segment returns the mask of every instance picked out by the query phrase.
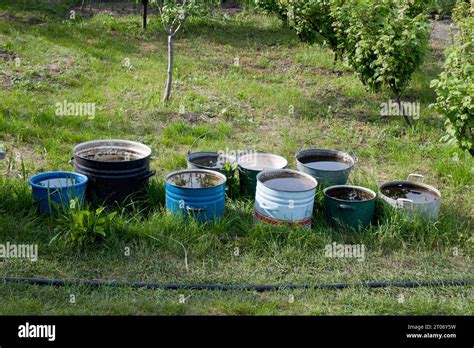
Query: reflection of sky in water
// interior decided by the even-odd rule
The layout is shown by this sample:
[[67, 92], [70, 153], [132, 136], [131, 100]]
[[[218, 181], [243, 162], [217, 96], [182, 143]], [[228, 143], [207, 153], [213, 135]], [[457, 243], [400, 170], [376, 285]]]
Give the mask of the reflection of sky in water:
[[42, 181], [41, 181], [37, 184], [42, 186], [54, 188], [70, 186], [75, 184], [77, 182], [72, 178], [57, 178], [53, 179], [49, 179]]
[[177, 174], [173, 176], [169, 179], [172, 183], [179, 187], [194, 188], [207, 188], [216, 186], [220, 184], [220, 178], [216, 176], [206, 173], [190, 172], [192, 173], [183, 173]]
[[385, 195], [393, 199], [397, 199], [402, 198], [411, 200], [416, 203], [421, 203], [432, 202], [439, 198], [435, 193], [428, 190], [423, 190], [422, 188], [411, 186], [398, 185], [396, 186], [391, 186], [383, 189], [382, 192]]

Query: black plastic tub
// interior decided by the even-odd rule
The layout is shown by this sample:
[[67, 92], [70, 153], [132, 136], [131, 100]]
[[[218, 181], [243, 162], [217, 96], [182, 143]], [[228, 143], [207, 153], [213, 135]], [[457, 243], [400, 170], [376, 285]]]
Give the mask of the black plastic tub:
[[128, 196], [141, 193], [147, 184], [149, 178], [156, 173], [150, 171], [150, 165], [151, 149], [147, 146], [143, 144], [131, 141], [123, 140], [97, 140], [78, 144], [73, 149], [73, 153], [74, 171], [85, 175], [89, 178], [88, 197], [97, 199], [102, 202], [112, 204], [116, 202], [122, 202]]

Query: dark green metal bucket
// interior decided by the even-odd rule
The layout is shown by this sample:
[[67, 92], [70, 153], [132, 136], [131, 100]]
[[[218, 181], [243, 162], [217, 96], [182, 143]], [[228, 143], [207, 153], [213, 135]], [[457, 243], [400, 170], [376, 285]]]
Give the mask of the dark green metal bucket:
[[374, 191], [360, 186], [344, 185], [336, 185], [324, 189], [324, 212], [329, 221], [345, 225], [356, 229], [368, 226], [371, 222], [374, 214], [376, 194]]
[[257, 181], [257, 175], [261, 172], [265, 170], [285, 169], [287, 167], [288, 163], [286, 159], [278, 155], [263, 153], [252, 153], [239, 157], [238, 162], [240, 186], [240, 192], [242, 196], [249, 197], [255, 197]]

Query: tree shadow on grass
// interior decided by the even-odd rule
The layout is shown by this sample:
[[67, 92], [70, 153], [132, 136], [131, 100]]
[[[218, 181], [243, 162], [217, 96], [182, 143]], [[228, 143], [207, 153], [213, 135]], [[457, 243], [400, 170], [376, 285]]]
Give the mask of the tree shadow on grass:
[[246, 21], [228, 20], [199, 19], [195, 18], [188, 21], [178, 37], [189, 38], [198, 37], [207, 39], [210, 42], [223, 46], [229, 45], [235, 48], [244, 49], [258, 49], [268, 46], [276, 46], [293, 47], [299, 44], [300, 42], [296, 34], [288, 28], [281, 25], [271, 28], [262, 27]]
[[66, 23], [46, 23], [40, 26], [34, 26], [20, 22], [15, 22], [13, 25], [17, 31], [23, 35], [33, 35], [38, 38], [42, 39], [48, 43], [66, 48], [73, 49], [77, 52], [83, 54], [87, 54], [93, 57], [103, 60], [121, 61], [124, 56], [137, 53], [138, 47], [135, 40], [116, 36], [113, 32], [105, 32], [103, 27], [92, 27], [84, 26], [78, 27], [70, 26]]
[[45, 1], [37, 0], [2, 0], [0, 4], [0, 10], [12, 13], [16, 13], [20, 12], [29, 11], [48, 16], [64, 16], [70, 7], [75, 4], [80, 3], [80, 0]]
[[[66, 18], [70, 10], [74, 10], [76, 14], [87, 17], [91, 17], [98, 14], [111, 14], [115, 16], [125, 16], [133, 14], [139, 15], [141, 11], [141, 4], [135, 5], [135, 0], [85, 0], [84, 7], [81, 12], [82, 0], [1, 0], [0, 9], [11, 12], [18, 12], [29, 11], [48, 16], [52, 16]], [[156, 13], [157, 11], [153, 9], [149, 9], [149, 13]]]
[[380, 117], [376, 109], [380, 102], [373, 98], [370, 100], [347, 95], [337, 89], [331, 90], [320, 91], [311, 97], [302, 99], [299, 103], [295, 104], [295, 118], [310, 120], [321, 119], [353, 119], [365, 123], [380, 122]]

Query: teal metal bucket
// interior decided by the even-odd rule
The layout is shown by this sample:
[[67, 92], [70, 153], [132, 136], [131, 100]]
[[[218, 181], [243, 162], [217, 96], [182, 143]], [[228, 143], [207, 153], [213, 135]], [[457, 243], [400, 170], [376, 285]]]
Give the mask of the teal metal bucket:
[[376, 193], [373, 191], [364, 187], [348, 185], [335, 185], [327, 188], [323, 190], [324, 196], [324, 212], [329, 221], [333, 223], [345, 225], [355, 229], [367, 227], [373, 219], [375, 207]]
[[[351, 171], [357, 160], [355, 157], [341, 151], [321, 149], [306, 149], [299, 151], [296, 155], [296, 161], [298, 170], [314, 177], [322, 187], [327, 187], [333, 185], [343, 185], [347, 183]], [[322, 165], [317, 166], [318, 162]]]
[[351, 155], [343, 151], [326, 149], [314, 148], [302, 149], [306, 144], [312, 140], [318, 138], [322, 138], [329, 137], [326, 135], [321, 135], [321, 136], [311, 138], [304, 142], [295, 156], [298, 170], [314, 177], [318, 182], [318, 188], [323, 188], [335, 185], [345, 185], [347, 182], [352, 169], [358, 160], [355, 155]]

